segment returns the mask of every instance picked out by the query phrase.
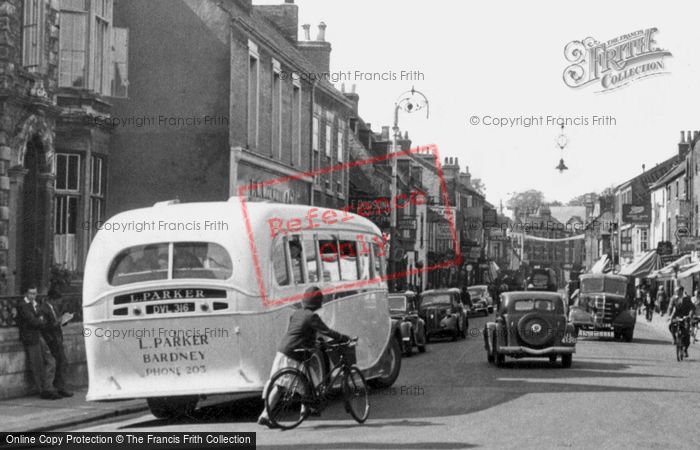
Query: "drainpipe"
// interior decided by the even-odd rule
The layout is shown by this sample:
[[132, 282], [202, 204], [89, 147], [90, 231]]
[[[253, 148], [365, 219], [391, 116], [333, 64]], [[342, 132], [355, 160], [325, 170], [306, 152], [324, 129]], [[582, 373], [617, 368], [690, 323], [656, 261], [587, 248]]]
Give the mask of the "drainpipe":
[[[316, 85], [318, 80], [314, 79], [311, 85], [311, 91], [310, 108], [309, 106], [310, 114], [310, 151], [311, 171], [317, 170], [318, 168], [314, 169], [314, 165], [313, 130], [313, 123], [315, 111], [315, 95]], [[313, 176], [310, 185], [310, 205], [314, 207], [315, 186]], [[320, 128], [320, 122], [319, 125]]]

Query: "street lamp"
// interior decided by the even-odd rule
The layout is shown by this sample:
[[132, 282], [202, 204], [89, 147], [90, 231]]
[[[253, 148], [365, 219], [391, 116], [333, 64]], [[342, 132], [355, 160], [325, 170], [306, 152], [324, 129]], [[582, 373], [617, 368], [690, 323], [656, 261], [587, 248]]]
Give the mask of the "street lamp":
[[[394, 112], [394, 118], [392, 142], [392, 153], [398, 152], [398, 140], [400, 137], [400, 132], [398, 124], [399, 113], [400, 109], [407, 113], [413, 113], [426, 108], [426, 118], [429, 118], [429, 103], [427, 97], [421, 92], [412, 87], [412, 89], [401, 94], [395, 103]], [[395, 206], [389, 209], [391, 214], [390, 218], [391, 236], [390, 253], [391, 273], [393, 276], [396, 272], [396, 263], [392, 253], [395, 255], [395, 246], [398, 245], [397, 224], [397, 212]], [[397, 156], [391, 157], [391, 199], [397, 198], [397, 188], [398, 167]], [[396, 279], [393, 283], [396, 284]]]

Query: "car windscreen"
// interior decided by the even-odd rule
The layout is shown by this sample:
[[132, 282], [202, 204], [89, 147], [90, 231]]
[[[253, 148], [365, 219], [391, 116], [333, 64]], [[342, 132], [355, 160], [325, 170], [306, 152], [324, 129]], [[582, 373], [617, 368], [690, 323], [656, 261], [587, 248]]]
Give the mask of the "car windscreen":
[[582, 279], [580, 289], [582, 293], [597, 293], [604, 292], [621, 296], [625, 296], [627, 292], [627, 287], [626, 280], [620, 280], [611, 278], [597, 277]]
[[483, 296], [485, 291], [485, 288], [468, 288], [467, 290], [472, 297], [476, 296], [477, 297]]
[[522, 300], [515, 300], [513, 307], [514, 311], [535, 311], [533, 310], [542, 311], [552, 311], [556, 308], [553, 301], [546, 299], [524, 299]]
[[113, 259], [108, 272], [108, 280], [111, 285], [116, 286], [146, 281], [169, 279], [169, 273], [172, 273], [172, 279], [229, 279], [232, 274], [232, 263], [228, 252], [218, 244], [197, 242], [181, 242], [172, 244], [166, 243], [161, 243], [130, 247], [122, 251]]
[[532, 284], [536, 287], [546, 287], [549, 285], [550, 279], [549, 275], [544, 273], [537, 273], [532, 276]]
[[421, 302], [421, 307], [436, 306], [448, 306], [452, 304], [451, 294], [434, 294], [432, 295], [425, 295]]
[[406, 301], [405, 297], [390, 297], [388, 298], [389, 308], [391, 310], [405, 310], [406, 308]]

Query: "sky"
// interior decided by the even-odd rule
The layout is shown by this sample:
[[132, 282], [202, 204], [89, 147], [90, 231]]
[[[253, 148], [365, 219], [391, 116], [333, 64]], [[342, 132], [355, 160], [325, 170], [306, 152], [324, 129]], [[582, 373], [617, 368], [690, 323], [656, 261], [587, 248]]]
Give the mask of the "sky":
[[[402, 130], [408, 131], [414, 145], [437, 144], [441, 157], [455, 157], [486, 185], [486, 198], [496, 206], [511, 193], [532, 189], [543, 191], [547, 200], [565, 202], [578, 195], [616, 185], [641, 173], [643, 163], [648, 168], [677, 153], [681, 130], [700, 130], [700, 119], [696, 113], [700, 88], [700, 62], [699, 53], [700, 32], [691, 2], [607, 1], [543, 1], [353, 0], [297, 0], [301, 24], [310, 22], [312, 39], [316, 38], [318, 22], [327, 23], [326, 38], [332, 44], [331, 73], [352, 72], [345, 86], [356, 84], [360, 100], [360, 116], [377, 131], [392, 123], [394, 104], [402, 93], [414, 87], [429, 97], [430, 115], [401, 113], [398, 121]], [[604, 41], [647, 28], [658, 28], [654, 36], [657, 46], [673, 54], [663, 59], [666, 74], [646, 78], [609, 92], [597, 93], [599, 85], [573, 89], [563, 83], [563, 70], [571, 64], [563, 53], [567, 43], [589, 37]], [[501, 127], [483, 124], [491, 117], [515, 118], [543, 116], [543, 125]], [[569, 125], [563, 130], [569, 142], [562, 152], [556, 144], [561, 131], [557, 123], [547, 124], [547, 117], [587, 120], [589, 124]], [[396, 80], [368, 79], [355, 73], [396, 73]], [[399, 80], [401, 71], [418, 71], [423, 75], [416, 80]], [[569, 169], [561, 174], [555, 168], [562, 156]], [[279, 1], [254, 0], [255, 5], [283, 3]], [[591, 124], [594, 116], [605, 118], [598, 125]], [[480, 124], [470, 124], [475, 115]]]

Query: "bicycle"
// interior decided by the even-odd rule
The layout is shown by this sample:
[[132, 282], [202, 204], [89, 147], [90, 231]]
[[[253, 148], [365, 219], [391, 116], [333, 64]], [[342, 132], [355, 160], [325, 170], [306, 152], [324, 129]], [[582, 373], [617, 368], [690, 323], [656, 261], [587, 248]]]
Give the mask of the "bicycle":
[[[364, 377], [359, 368], [348, 361], [346, 353], [348, 349], [356, 347], [357, 337], [348, 342], [327, 344], [322, 344], [321, 348], [328, 359], [328, 353], [336, 349], [341, 350], [338, 364], [326, 373], [318, 386], [314, 386], [308, 363], [314, 356], [315, 349], [301, 349], [296, 351], [306, 355], [301, 370], [294, 368], [286, 368], [277, 372], [271, 379], [264, 397], [266, 410], [271, 423], [275, 426], [284, 430], [292, 429], [298, 426], [310, 415], [319, 415], [327, 405], [331, 394], [339, 379], [346, 410], [358, 423], [364, 423], [368, 417], [370, 408], [368, 391]], [[270, 394], [275, 386], [281, 391], [276, 404], [271, 407], [270, 402]]]
[[686, 350], [690, 343], [690, 334], [689, 330], [690, 326], [690, 317], [684, 317], [679, 319], [677, 318], [673, 319], [671, 323], [673, 330], [673, 338], [676, 349], [676, 353], [677, 361], [681, 362], [684, 358]]

